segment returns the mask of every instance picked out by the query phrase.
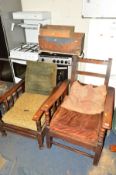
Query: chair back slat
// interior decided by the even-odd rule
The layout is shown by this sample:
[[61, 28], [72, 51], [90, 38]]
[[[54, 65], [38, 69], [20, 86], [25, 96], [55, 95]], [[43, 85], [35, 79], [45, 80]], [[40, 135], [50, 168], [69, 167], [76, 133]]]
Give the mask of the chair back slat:
[[96, 77], [105, 78], [106, 75], [104, 74], [95, 73], [84, 71], [86, 72], [80, 71], [76, 71], [77, 74], [83, 75], [92, 76]]
[[[79, 75], [84, 76], [94, 77], [98, 78], [102, 78], [104, 81], [104, 83], [107, 87], [108, 85], [111, 71], [112, 59], [110, 58], [107, 60], [90, 59], [88, 58], [80, 58], [76, 56], [73, 56], [72, 70], [71, 79], [71, 86], [72, 84], [75, 80], [78, 80]], [[105, 67], [105, 70], [104, 70], [101, 72], [100, 73], [99, 66]], [[95, 72], [94, 67], [96, 65], [98, 68], [97, 72]], [[86, 69], [89, 64], [91, 67], [89, 70], [90, 71], [86, 70]], [[81, 64], [83, 64], [84, 62], [84, 67], [81, 71]], [[94, 83], [90, 83], [94, 85]], [[92, 65], [93, 65], [94, 65], [93, 68]]]

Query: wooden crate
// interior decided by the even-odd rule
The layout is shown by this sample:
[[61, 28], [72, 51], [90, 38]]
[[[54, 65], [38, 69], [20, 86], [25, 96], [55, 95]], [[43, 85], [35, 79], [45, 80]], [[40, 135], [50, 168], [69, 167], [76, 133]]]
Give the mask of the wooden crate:
[[39, 44], [40, 50], [46, 51], [65, 53], [76, 54], [81, 55], [82, 51], [83, 53], [84, 40], [85, 34], [83, 33], [73, 33], [71, 36], [66, 38], [67, 37], [57, 37], [51, 36], [53, 37], [47, 36], [43, 36], [39, 35]]
[[72, 34], [73, 32], [74, 34], [74, 26], [66, 26], [62, 25], [64, 26], [60, 25], [44, 25], [46, 26], [42, 26], [40, 29], [40, 35], [42, 36], [57, 37], [62, 37], [66, 38], [71, 36]]

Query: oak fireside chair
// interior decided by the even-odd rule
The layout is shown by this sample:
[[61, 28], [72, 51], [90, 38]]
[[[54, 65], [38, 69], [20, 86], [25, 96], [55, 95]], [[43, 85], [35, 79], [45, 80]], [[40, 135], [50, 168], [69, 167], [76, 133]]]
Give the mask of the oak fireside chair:
[[[25, 80], [21, 80], [20, 82], [16, 84], [9, 90], [0, 97], [0, 102], [4, 107], [6, 112], [1, 112], [0, 115], [0, 130], [2, 133], [2, 135], [7, 135], [6, 132], [7, 130], [16, 134], [20, 134], [28, 137], [35, 138], [38, 140], [39, 146], [41, 149], [43, 146], [43, 141], [45, 134], [45, 116], [43, 116], [43, 114], [41, 110], [41, 106], [44, 105], [47, 100], [55, 89], [56, 87], [56, 80], [57, 68], [55, 64], [51, 63], [43, 63], [31, 61], [28, 61], [25, 76]], [[34, 121], [33, 119], [34, 116]]]
[[[73, 60], [72, 71], [72, 75], [70, 83], [67, 81], [64, 82], [50, 98], [47, 102], [43, 108], [43, 111], [45, 111], [46, 119], [46, 140], [47, 148], [51, 148], [52, 144], [56, 145], [65, 149], [76, 152], [88, 157], [93, 158], [93, 164], [96, 165], [98, 164], [102, 151], [106, 134], [106, 131], [111, 129], [113, 111], [114, 109], [114, 95], [115, 91], [113, 87], [109, 87], [108, 84], [110, 76], [111, 69], [112, 59], [104, 60], [91, 59], [81, 58], [74, 56]], [[86, 64], [93, 65], [98, 65], [98, 71], [101, 64], [105, 69], [105, 73], [96, 73], [91, 69], [89, 72], [86, 68]], [[95, 77], [102, 79], [104, 79], [103, 85], [94, 85], [95, 81]], [[91, 83], [87, 84], [86, 79], [81, 78], [83, 76], [93, 77]], [[83, 79], [86, 84], [82, 83]], [[83, 68], [83, 70], [79, 70]]]

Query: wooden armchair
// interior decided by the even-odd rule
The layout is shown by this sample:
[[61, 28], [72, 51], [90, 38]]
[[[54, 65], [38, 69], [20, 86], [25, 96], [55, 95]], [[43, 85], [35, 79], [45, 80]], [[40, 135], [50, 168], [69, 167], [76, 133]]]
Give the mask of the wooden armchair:
[[26, 136], [37, 139], [39, 144], [40, 149], [43, 145], [43, 140], [45, 133], [45, 116], [43, 116], [43, 112], [41, 110], [42, 105], [46, 104], [45, 103], [56, 86], [56, 78], [57, 68], [55, 64], [43, 63], [28, 61], [27, 64], [26, 72], [25, 77], [25, 81], [23, 80], [17, 84], [16, 84], [9, 90], [0, 97], [0, 104], [3, 104], [6, 111], [5, 113], [0, 112], [0, 130], [2, 133], [2, 135], [6, 135], [6, 131], [8, 131]]
[[[59, 88], [50, 98], [47, 102], [43, 109], [46, 115], [46, 138], [47, 148], [51, 148], [52, 144], [56, 145], [83, 155], [88, 157], [93, 158], [93, 164], [96, 165], [98, 164], [104, 143], [105, 138], [106, 134], [106, 131], [111, 129], [112, 120], [112, 116], [114, 108], [114, 92], [115, 94], [114, 88], [108, 86], [109, 79], [110, 75], [112, 59], [106, 60], [102, 60], [79, 58], [75, 56], [73, 61], [72, 76], [70, 83], [70, 91], [69, 88], [69, 84], [65, 81]], [[85, 85], [84, 83], [80, 84], [77, 80], [82, 79], [81, 76], [86, 76], [86, 75], [90, 77], [94, 77], [91, 83], [93, 84], [95, 82], [95, 77], [99, 77], [104, 79], [104, 85], [99, 86]], [[105, 66], [105, 73], [96, 73], [91, 69], [92, 72], [87, 71], [86, 66], [89, 62], [90, 65], [98, 65], [98, 71], [100, 66], [100, 65]], [[100, 102], [99, 98], [101, 98], [105, 91], [101, 92], [105, 88], [107, 95], [103, 97], [105, 101], [102, 105], [102, 110], [98, 108]], [[98, 90], [96, 98], [93, 92]], [[58, 142], [57, 139], [65, 141], [66, 142]], [[77, 89], [73, 86], [77, 83]], [[83, 101], [86, 95], [90, 95]], [[80, 68], [84, 68], [84, 70], [80, 70]], [[68, 91], [69, 89], [69, 94], [67, 97]], [[73, 103], [75, 99], [76, 104]], [[96, 100], [94, 105], [94, 99]], [[72, 144], [74, 146], [68, 146]], [[76, 98], [73, 96], [77, 95]], [[95, 109], [91, 108], [94, 106]], [[84, 66], [81, 65], [84, 63]], [[86, 94], [85, 92], [86, 89]]]

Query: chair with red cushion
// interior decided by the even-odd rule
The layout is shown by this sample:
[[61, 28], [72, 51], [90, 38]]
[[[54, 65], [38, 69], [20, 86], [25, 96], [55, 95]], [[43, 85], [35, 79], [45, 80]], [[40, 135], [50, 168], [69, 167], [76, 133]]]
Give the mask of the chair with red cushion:
[[[112, 116], [114, 108], [114, 92], [115, 94], [114, 88], [108, 86], [110, 75], [112, 59], [105, 60], [101, 60], [81, 58], [74, 56], [73, 59], [72, 71], [72, 75], [70, 83], [70, 87], [68, 82], [64, 82], [54, 94], [50, 98], [47, 102], [43, 109], [46, 115], [46, 139], [47, 147], [51, 148], [52, 144], [56, 145], [83, 155], [93, 158], [93, 164], [96, 165], [98, 164], [104, 143], [105, 138], [106, 134], [106, 131], [111, 129], [112, 121]], [[95, 72], [94, 65], [98, 66], [97, 71]], [[101, 78], [103, 81], [103, 83], [101, 83]], [[63, 144], [61, 141], [58, 140], [63, 140]], [[100, 78], [98, 82], [97, 78]], [[101, 65], [103, 67], [101, 70]], [[89, 78], [92, 77], [92, 80]]]

